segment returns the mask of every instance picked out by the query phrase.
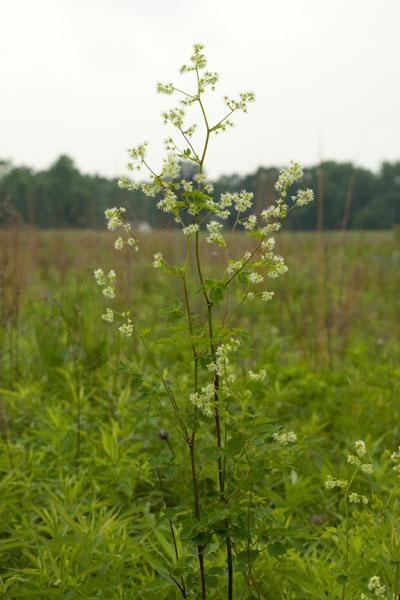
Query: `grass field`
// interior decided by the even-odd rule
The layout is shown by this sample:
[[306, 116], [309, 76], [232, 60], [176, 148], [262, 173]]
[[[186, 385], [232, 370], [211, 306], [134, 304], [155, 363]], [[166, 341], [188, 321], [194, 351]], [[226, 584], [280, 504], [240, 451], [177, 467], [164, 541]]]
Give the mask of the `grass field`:
[[[151, 328], [147, 338], [150, 345], [165, 333], [166, 320], [158, 310], [170, 306], [181, 293], [174, 281], [148, 266], [161, 246], [170, 262], [180, 262], [186, 244], [181, 234], [169, 231], [142, 234], [139, 254], [114, 252], [112, 234], [93, 231], [39, 231], [11, 227], [0, 233], [1, 368], [0, 395], [1, 468], [0, 504], [0, 598], [174, 599], [182, 597], [170, 576], [182, 577], [171, 540], [166, 505], [173, 507], [190, 502], [184, 479], [190, 464], [182, 464], [182, 473], [165, 466], [161, 488], [155, 460], [169, 446], [178, 450], [180, 442], [171, 430], [167, 442], [158, 432], [170, 426], [154, 402], [144, 401], [134, 380], [118, 366], [122, 363], [132, 365], [145, 377], [150, 377], [148, 356], [135, 338], [122, 339], [115, 327], [100, 320], [106, 304], [92, 277], [96, 267], [117, 270], [120, 295], [138, 327]], [[301, 446], [287, 468], [258, 483], [271, 517], [271, 527], [279, 528], [284, 551], [263, 551], [253, 566], [258, 587], [243, 586], [245, 571], [239, 553], [235, 557], [236, 598], [303, 599], [341, 598], [346, 581], [348, 598], [375, 597], [366, 585], [371, 576], [379, 575], [386, 588], [386, 599], [398, 593], [397, 581], [400, 561], [399, 498], [390, 457], [400, 444], [399, 392], [400, 388], [400, 245], [391, 232], [324, 233], [281, 233], [277, 238], [278, 249], [290, 271], [274, 283], [275, 299], [271, 302], [248, 301], [234, 314], [235, 325], [253, 333], [256, 353], [241, 363], [242, 371], [264, 367], [269, 378], [253, 390], [254, 409], [281, 423], [285, 430], [294, 430], [299, 438], [317, 438], [311, 446]], [[327, 475], [352, 476], [346, 458], [360, 438], [367, 443], [369, 462], [376, 466], [372, 477], [361, 474], [356, 487], [370, 498], [368, 506], [353, 512], [350, 541], [345, 539], [346, 520], [340, 491], [323, 488]], [[224, 581], [223, 564], [216, 542], [213, 555], [206, 555], [208, 579], [216, 594]], [[180, 355], [156, 345], [155, 351], [164, 374], [173, 384]], [[222, 250], [204, 244], [208, 277], [212, 277], [222, 262]], [[187, 575], [188, 597], [198, 598], [193, 575]], [[202, 301], [192, 280], [193, 304]], [[237, 234], [235, 246], [244, 248], [245, 238]], [[301, 532], [301, 541], [293, 539], [293, 532]], [[182, 553], [178, 526], [177, 546]]]

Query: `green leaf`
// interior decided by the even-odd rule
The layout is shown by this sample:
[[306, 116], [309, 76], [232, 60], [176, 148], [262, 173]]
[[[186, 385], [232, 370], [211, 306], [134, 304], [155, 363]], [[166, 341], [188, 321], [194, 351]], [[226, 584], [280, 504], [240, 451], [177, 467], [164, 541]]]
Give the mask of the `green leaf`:
[[240, 283], [245, 287], [249, 287], [250, 284], [249, 279], [249, 273], [244, 271], [240, 271], [237, 277]]
[[221, 288], [212, 288], [210, 291], [210, 298], [213, 303], [213, 304], [217, 304], [223, 301], [224, 297], [224, 296], [223, 292]]
[[241, 453], [242, 450], [245, 444], [245, 439], [244, 439], [240, 437], [237, 437], [233, 438], [227, 442], [225, 451], [227, 456], [234, 456]]
[[284, 545], [280, 542], [273, 542], [275, 543], [267, 545], [267, 550], [270, 555], [279, 560], [282, 556], [286, 554], [286, 549]]

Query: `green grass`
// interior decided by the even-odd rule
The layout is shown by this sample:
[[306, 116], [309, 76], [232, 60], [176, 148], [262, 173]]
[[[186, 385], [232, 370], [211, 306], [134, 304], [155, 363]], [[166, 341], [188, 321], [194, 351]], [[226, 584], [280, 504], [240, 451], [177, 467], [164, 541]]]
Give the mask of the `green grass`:
[[[182, 597], [170, 578], [171, 569], [179, 577], [163, 496], [154, 461], [168, 446], [157, 434], [169, 426], [153, 399], [145, 398], [137, 382], [118, 368], [121, 360], [133, 366], [149, 385], [154, 384], [146, 355], [135, 340], [122, 340], [115, 328], [99, 319], [106, 305], [92, 277], [94, 268], [116, 268], [123, 305], [130, 308], [137, 327], [149, 327], [148, 343], [154, 343], [167, 326], [158, 309], [171, 305], [180, 292], [163, 274], [148, 267], [156, 250], [167, 247], [165, 257], [178, 264], [186, 243], [177, 232], [155, 232], [141, 237], [142, 252], [132, 255], [112, 251], [113, 236], [107, 233], [76, 231], [9, 230], [1, 232], [0, 279], [1, 293], [0, 454], [0, 598], [171, 599]], [[236, 325], [254, 333], [256, 354], [242, 364], [243, 372], [258, 365], [267, 368], [268, 382], [254, 387], [253, 408], [281, 421], [285, 430], [295, 430], [299, 439], [315, 435], [321, 441], [299, 450], [290, 468], [275, 474], [265, 488], [266, 505], [273, 510], [282, 530], [300, 532], [301, 543], [286, 537], [284, 557], [263, 552], [254, 566], [262, 598], [286, 599], [341, 598], [344, 513], [341, 492], [324, 490], [325, 475], [351, 476], [346, 457], [357, 438], [366, 440], [370, 461], [376, 465], [374, 477], [359, 476], [355, 489], [374, 499], [366, 509], [353, 516], [352, 569], [349, 578], [349, 598], [371, 593], [365, 588], [369, 577], [378, 573], [387, 586], [387, 598], [393, 598], [395, 567], [400, 558], [397, 539], [397, 491], [387, 509], [379, 503], [387, 499], [396, 480], [389, 458], [400, 442], [399, 398], [400, 378], [400, 348], [397, 336], [400, 320], [400, 247], [392, 233], [329, 233], [321, 241], [316, 234], [283, 234], [278, 236], [278, 251], [284, 255], [290, 271], [274, 283], [275, 299], [270, 303], [248, 302], [237, 314]], [[165, 462], [161, 468], [168, 505], [175, 508], [191, 498], [186, 485], [189, 463], [177, 472]], [[223, 579], [223, 557], [216, 551], [206, 558], [211, 587]], [[180, 353], [155, 347], [166, 377], [173, 377]], [[204, 245], [210, 277], [219, 265], [223, 251]], [[236, 581], [243, 579], [240, 557], [235, 557]], [[180, 440], [170, 430], [169, 443], [178, 449]], [[237, 235], [238, 257], [246, 240]]]

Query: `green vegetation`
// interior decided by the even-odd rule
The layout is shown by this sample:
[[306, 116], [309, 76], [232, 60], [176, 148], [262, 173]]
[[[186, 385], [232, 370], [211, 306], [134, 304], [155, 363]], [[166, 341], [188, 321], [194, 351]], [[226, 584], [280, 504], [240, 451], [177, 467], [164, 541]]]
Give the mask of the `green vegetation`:
[[[144, 397], [142, 383], [153, 384], [148, 359], [133, 337], [129, 343], [98, 318], [105, 306], [91, 275], [95, 265], [115, 266], [123, 286], [123, 292], [138, 325], [151, 327], [149, 344], [158, 338], [168, 318], [159, 315], [156, 307], [172, 305], [180, 284], [166, 286], [163, 273], [146, 268], [158, 248], [167, 244], [171, 261], [181, 256], [186, 244], [179, 233], [168, 232], [138, 236], [142, 251], [130, 259], [115, 252], [110, 265], [113, 234], [89, 232], [49, 232], [12, 228], [1, 234], [2, 318], [1, 355], [1, 592], [3, 598], [180, 598], [179, 590], [170, 580], [169, 572], [179, 576], [164, 499], [157, 472], [157, 461], [169, 510], [186, 503], [189, 495], [185, 482], [190, 466], [186, 460], [177, 474], [168, 464], [170, 446], [180, 452], [181, 441], [153, 400]], [[316, 234], [280, 234], [277, 238], [278, 251], [285, 255], [290, 272], [276, 282], [274, 302], [247, 304], [235, 325], [256, 331], [257, 364], [267, 369], [268, 380], [253, 387], [254, 408], [270, 419], [278, 419], [286, 431], [295, 430], [299, 441], [314, 436], [321, 441], [296, 449], [289, 468], [272, 476], [272, 486], [259, 483], [275, 536], [279, 535], [280, 543], [259, 555], [253, 567], [261, 598], [340, 598], [344, 577], [348, 577], [349, 598], [373, 595], [366, 589], [370, 577], [378, 574], [387, 588], [387, 598], [393, 598], [398, 560], [398, 492], [389, 497], [397, 479], [389, 456], [399, 445], [398, 401], [400, 380], [398, 340], [394, 337], [400, 320], [398, 296], [400, 255], [397, 241], [391, 233], [326, 234], [321, 245]], [[357, 439], [365, 440], [374, 473], [357, 475], [351, 490], [369, 497], [369, 505], [351, 504], [350, 557], [348, 571], [344, 571], [345, 543], [344, 492], [324, 489], [326, 475], [348, 479], [355, 468], [345, 462]], [[160, 346], [155, 349], [167, 376], [173, 378], [181, 360], [179, 348], [172, 351]], [[240, 556], [234, 556], [234, 569], [242, 589], [246, 571]], [[207, 577], [219, 580], [222, 557], [207, 565]], [[221, 260], [207, 243], [207, 274]], [[119, 369], [120, 361], [136, 369], [136, 378]], [[243, 372], [257, 367], [252, 358], [242, 360]], [[158, 435], [163, 428], [169, 431], [168, 441]], [[238, 233], [236, 243], [244, 248], [245, 239]], [[78, 425], [80, 450], [77, 460]]]
[[[141, 184], [122, 176], [119, 189], [143, 192], [182, 229], [146, 233], [130, 224], [125, 207], [108, 208], [104, 214], [113, 237], [93, 230], [40, 230], [24, 227], [9, 206], [9, 227], [1, 232], [0, 282], [2, 327], [0, 345], [3, 357], [0, 388], [1, 448], [0, 553], [5, 566], [0, 573], [0, 592], [6, 599], [39, 598], [256, 600], [267, 599], [398, 599], [400, 559], [398, 505], [400, 450], [396, 406], [400, 378], [398, 343], [391, 335], [398, 322], [399, 249], [397, 232], [347, 233], [354, 196], [354, 172], [346, 195], [340, 233], [324, 233], [323, 174], [319, 172], [318, 234], [278, 234], [283, 218], [313, 201], [313, 189], [292, 189], [304, 172], [297, 162], [280, 171], [274, 187], [278, 198], [262, 207], [258, 192], [225, 190], [221, 195], [206, 178], [203, 167], [211, 138], [229, 127], [235, 111], [246, 111], [255, 94], [242, 92], [237, 99], [224, 96], [225, 113], [211, 123], [204, 102], [205, 89], [214, 90], [219, 75], [207, 70], [202, 44], [196, 44], [189, 63], [179, 71], [191, 77], [190, 93], [169, 84], [158, 84], [159, 93], [180, 95], [180, 104], [162, 115], [184, 138], [185, 150], [169, 137], [161, 173], [147, 163], [145, 142], [129, 150], [131, 172], [146, 167], [151, 180]], [[85, 199], [76, 171], [68, 187], [53, 181], [60, 206], [79, 225], [80, 204]], [[200, 111], [204, 136], [194, 137], [195, 125], [187, 126], [185, 111], [192, 106]], [[178, 159], [185, 160], [196, 170], [183, 179]], [[63, 168], [74, 174], [73, 166], [64, 159]], [[69, 197], [74, 197], [74, 211], [69, 212]]]

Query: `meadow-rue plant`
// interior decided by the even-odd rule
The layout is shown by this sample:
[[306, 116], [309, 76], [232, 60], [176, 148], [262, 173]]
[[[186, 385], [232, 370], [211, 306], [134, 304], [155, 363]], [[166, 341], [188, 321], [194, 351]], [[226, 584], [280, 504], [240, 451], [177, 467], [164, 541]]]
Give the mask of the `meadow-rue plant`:
[[[253, 206], [253, 194], [245, 190], [214, 195], [214, 189], [205, 172], [207, 153], [212, 137], [232, 127], [235, 113], [246, 112], [255, 99], [254, 92], [242, 92], [235, 98], [224, 95], [225, 112], [220, 118], [210, 119], [204, 95], [216, 89], [219, 74], [208, 70], [202, 44], [195, 44], [190, 61], [179, 70], [188, 81], [179, 86], [169, 82], [157, 84], [157, 92], [179, 98], [178, 105], [161, 113], [164, 123], [174, 128], [178, 136], [165, 139], [166, 155], [159, 170], [148, 162], [146, 141], [130, 149], [128, 169], [136, 173], [145, 171], [149, 181], [139, 183], [124, 175], [118, 185], [127, 190], [140, 189], [179, 225], [186, 242], [186, 256], [179, 265], [170, 265], [167, 247], [155, 252], [152, 266], [178, 279], [182, 295], [159, 313], [168, 319], [162, 346], [148, 342], [149, 335], [139, 327], [140, 311], [134, 320], [129, 313], [107, 308], [101, 319], [111, 323], [119, 321], [118, 330], [127, 338], [137, 336], [159, 381], [142, 384], [142, 396], [157, 401], [156, 418], [169, 420], [174, 434], [166, 437], [170, 445], [153, 462], [156, 467], [165, 503], [167, 494], [172, 495], [163, 517], [168, 520], [175, 561], [168, 560], [167, 576], [160, 574], [160, 587], [174, 586], [183, 598], [261, 598], [255, 561], [263, 551], [277, 558], [284, 553], [287, 536], [265, 496], [254, 489], [262, 480], [265, 491], [293, 459], [293, 453], [301, 446], [294, 431], [284, 433], [268, 416], [267, 408], [256, 411], [250, 407], [252, 388], [265, 385], [266, 369], [244, 372], [239, 366], [250, 354], [249, 336], [233, 325], [235, 315], [245, 301], [259, 299], [264, 302], [272, 300], [274, 292], [264, 288], [266, 277], [276, 278], [288, 271], [282, 256], [275, 254], [275, 240], [271, 234], [280, 230], [282, 220], [293, 207], [305, 205], [313, 200], [312, 189], [299, 190], [287, 200], [290, 187], [302, 177], [302, 168], [296, 161], [281, 171], [276, 186], [277, 200], [257, 214], [248, 214]], [[114, 241], [115, 248], [122, 251], [126, 245], [140, 249], [123, 207], [114, 207], [105, 212], [108, 230], [122, 232]], [[164, 468], [168, 474], [173, 463], [176, 480], [186, 487], [187, 504], [173, 505], [173, 490], [166, 491], [162, 482]], [[113, 270], [106, 274], [98, 268], [94, 277], [108, 298], [115, 299], [118, 279]], [[204, 254], [208, 243], [225, 256], [225, 266], [219, 273], [215, 268], [205, 269]], [[249, 238], [246, 252], [238, 251], [233, 233], [239, 230]], [[191, 180], [180, 178], [182, 162], [190, 162], [197, 172]], [[197, 109], [202, 123], [188, 121], [188, 110]], [[132, 365], [123, 365], [126, 371], [134, 373]]]

